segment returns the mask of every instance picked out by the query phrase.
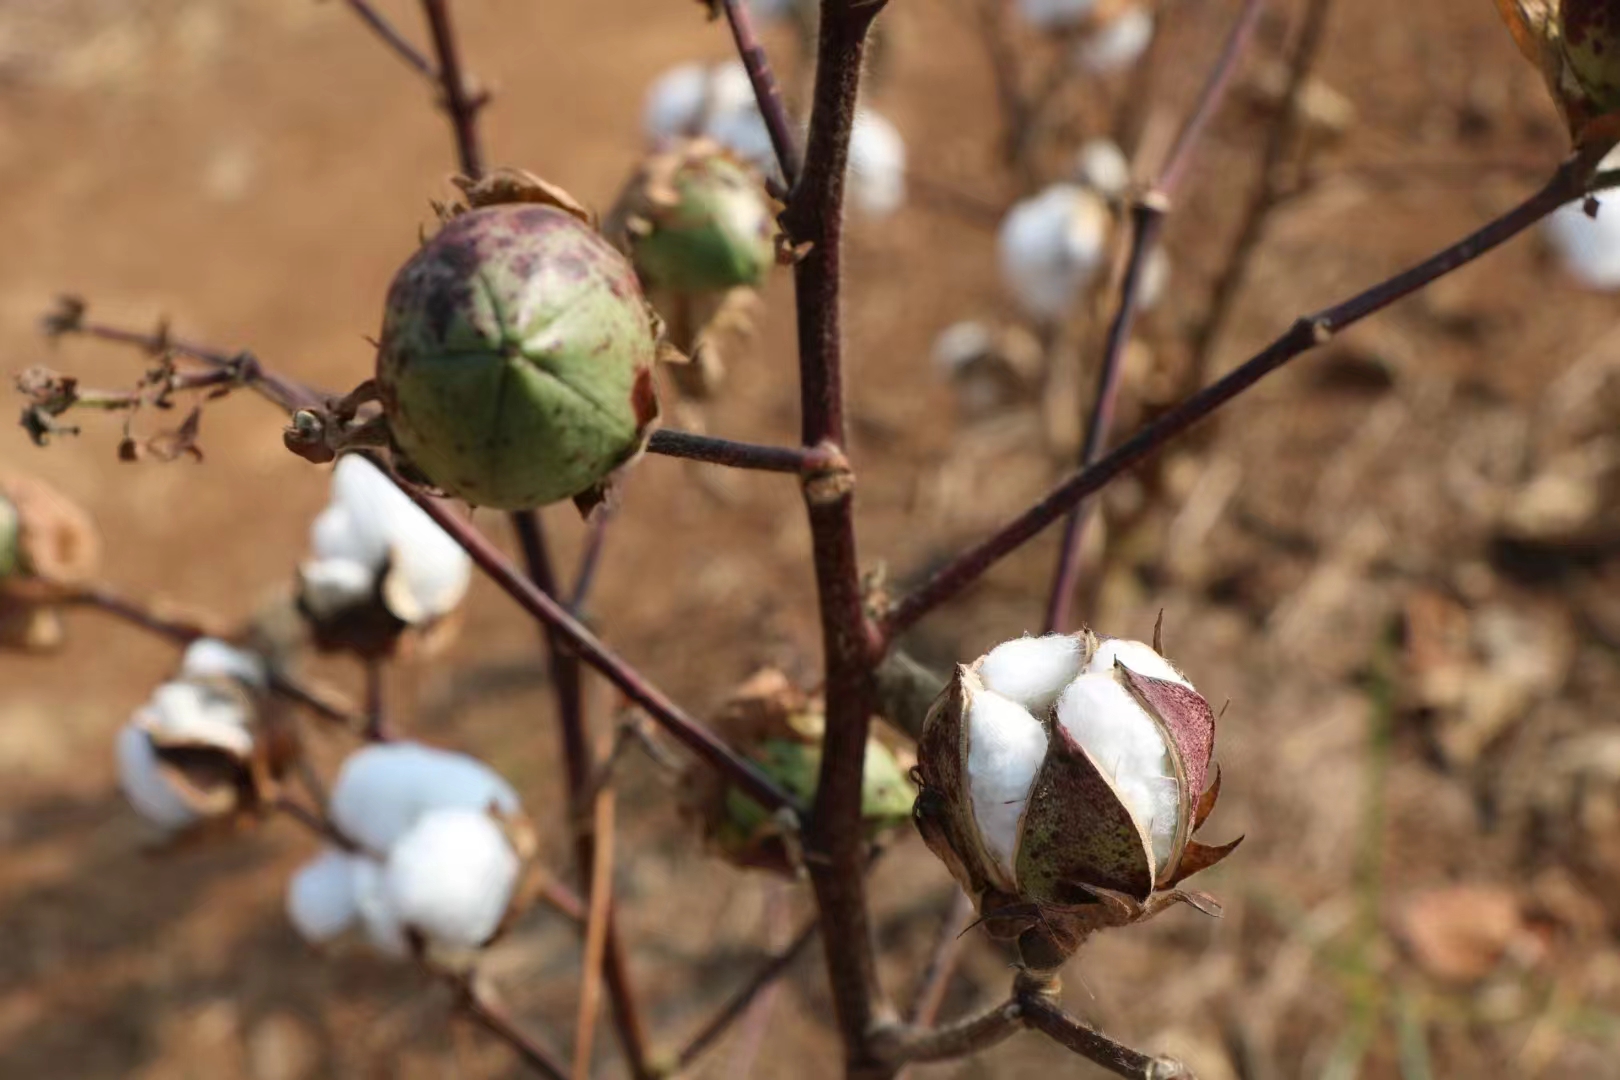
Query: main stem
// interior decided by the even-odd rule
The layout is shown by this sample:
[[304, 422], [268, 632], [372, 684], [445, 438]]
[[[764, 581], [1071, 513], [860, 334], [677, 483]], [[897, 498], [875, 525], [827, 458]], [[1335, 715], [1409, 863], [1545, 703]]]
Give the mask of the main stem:
[[[866, 857], [861, 807], [864, 756], [875, 699], [876, 638], [864, 608], [853, 520], [854, 475], [847, 471], [806, 478], [804, 491], [812, 539], [825, 665], [826, 732], [814, 807], [805, 834], [808, 867], [819, 909], [834, 1003], [851, 1076], [872, 1075], [877, 1062], [868, 1048], [872, 1029], [892, 1016], [878, 980], [865, 885]], [[840, 450], [845, 442], [840, 291], [844, 186], [849, 142], [855, 118], [866, 34], [881, 5], [863, 0], [825, 0], [821, 14], [814, 97], [804, 168], [782, 220], [793, 244], [810, 247], [795, 269], [803, 445]]]

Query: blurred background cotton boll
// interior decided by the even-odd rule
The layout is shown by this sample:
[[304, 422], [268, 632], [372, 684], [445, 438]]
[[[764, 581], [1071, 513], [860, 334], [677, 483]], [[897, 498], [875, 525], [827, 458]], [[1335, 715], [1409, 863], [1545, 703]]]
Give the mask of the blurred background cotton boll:
[[1054, 184], [1035, 196], [1016, 204], [1003, 220], [998, 236], [999, 262], [1004, 285], [1023, 311], [1034, 319], [1050, 322], [1062, 319], [1080, 299], [1081, 293], [1103, 266], [1110, 220], [1106, 205], [1092, 192], [1072, 184]]
[[1142, 5], [1134, 4], [1111, 16], [1082, 35], [1074, 50], [1073, 61], [1079, 69], [1089, 74], [1101, 76], [1125, 70], [1145, 53], [1153, 39], [1155, 26], [1153, 13]]
[[1584, 288], [1605, 291], [1620, 289], [1620, 200], [1612, 196], [1597, 199], [1598, 211], [1595, 216], [1588, 215], [1581, 199], [1557, 210], [1545, 223], [1543, 232], [1557, 258], [1560, 268]]

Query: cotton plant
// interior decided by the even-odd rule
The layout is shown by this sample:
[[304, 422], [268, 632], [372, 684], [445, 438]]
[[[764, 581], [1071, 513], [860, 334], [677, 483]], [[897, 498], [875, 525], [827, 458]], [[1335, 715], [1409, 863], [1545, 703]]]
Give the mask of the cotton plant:
[[317, 642], [328, 648], [349, 648], [367, 654], [390, 652], [406, 630], [425, 630], [440, 624], [454, 612], [469, 588], [472, 566], [467, 554], [371, 462], [355, 454], [340, 457], [332, 473], [330, 502], [314, 521], [310, 535], [311, 555], [299, 567], [298, 603], [315, 632]]
[[958, 672], [928, 714], [918, 749], [919, 796], [914, 818], [930, 847], [974, 900], [990, 933], [1017, 942], [1024, 964], [1032, 970], [1055, 970], [1092, 931], [1139, 921], [1181, 901], [1210, 912], [1217, 909], [1210, 897], [1179, 888], [1183, 880], [1225, 858], [1238, 842], [1212, 848], [1192, 839], [1216, 803], [1218, 777], [1207, 786], [1214, 746], [1214, 712], [1181, 671], [1148, 644], [1083, 632], [1019, 638], [1003, 643]]
[[175, 676], [161, 684], [117, 733], [115, 745], [120, 788], [131, 806], [143, 819], [165, 833], [178, 833], [214, 821], [226, 821], [263, 805], [286, 761], [287, 746], [273, 734], [267, 722], [268, 669], [259, 654], [217, 639], [202, 638], [187, 647]]
[[293, 926], [307, 942], [321, 947], [355, 931], [383, 956], [404, 959], [418, 952], [438, 963], [463, 964], [496, 937], [518, 906], [525, 862], [534, 854], [535, 840], [516, 793], [505, 779], [476, 758], [411, 742], [372, 744], [353, 753], [342, 765], [330, 797], [329, 818], [336, 833], [348, 840], [348, 847], [329, 846], [294, 873], [287, 886], [286, 909]]

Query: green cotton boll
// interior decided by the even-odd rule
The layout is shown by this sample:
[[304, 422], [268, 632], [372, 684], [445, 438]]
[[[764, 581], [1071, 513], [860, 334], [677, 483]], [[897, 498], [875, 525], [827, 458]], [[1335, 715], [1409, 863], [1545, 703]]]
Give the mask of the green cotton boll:
[[512, 510], [529, 508], [581, 495], [605, 484], [613, 471], [638, 454], [658, 410], [650, 371], [657, 351], [657, 329], [630, 263], [584, 221], [552, 205], [510, 204], [474, 210], [453, 218], [400, 269], [389, 290], [375, 372], [393, 440], [410, 461], [437, 486], [476, 505]]
[[738, 287], [756, 287], [763, 283], [775, 263], [775, 228], [770, 201], [752, 170], [716, 152], [682, 158], [669, 176], [657, 177], [658, 167], [653, 165], [642, 181], [648, 188], [655, 184], [662, 195], [633, 189], [627, 199], [638, 203], [630, 212], [640, 220], [630, 239], [630, 247], [636, 267], [648, 283], [671, 292], [689, 294], [719, 292]]
[[[880, 742], [871, 739], [866, 746], [863, 779], [862, 816], [874, 832], [901, 824], [910, 818], [916, 790], [892, 752]], [[758, 764], [769, 777], [803, 804], [808, 805], [813, 801], [819, 776], [821, 752], [819, 746], [783, 739], [771, 739], [760, 747]], [[735, 788], [729, 788], [726, 797], [727, 833], [737, 837], [750, 837], [773, 825], [773, 815], [753, 799]]]
[[22, 571], [21, 532], [21, 524], [20, 517], [14, 505], [4, 497], [0, 497], [0, 580]]

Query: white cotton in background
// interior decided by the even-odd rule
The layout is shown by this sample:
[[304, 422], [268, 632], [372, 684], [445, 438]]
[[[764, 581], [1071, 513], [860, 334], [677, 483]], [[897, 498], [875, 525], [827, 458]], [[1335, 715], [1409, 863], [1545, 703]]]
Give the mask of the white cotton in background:
[[1076, 47], [1073, 59], [1077, 68], [1094, 75], [1107, 75], [1130, 67], [1141, 57], [1151, 43], [1154, 32], [1154, 17], [1145, 7], [1135, 5], [1118, 14], [1096, 30], [1084, 36]]
[[369, 858], [359, 857], [352, 864], [352, 877], [356, 909], [367, 939], [376, 950], [386, 956], [403, 959], [410, 955], [410, 948], [403, 924], [394, 908], [386, 886], [383, 865]]
[[1112, 675], [1087, 673], [1065, 688], [1056, 705], [1056, 718], [1112, 783], [1130, 813], [1150, 833], [1156, 868], [1162, 870], [1172, 852], [1178, 821], [1178, 790], [1165, 741], [1159, 725]]
[[428, 811], [450, 807], [483, 811], [492, 805], [505, 812], [517, 812], [520, 800], [510, 785], [487, 765], [467, 755], [406, 742], [367, 745], [349, 756], [341, 767], [330, 797], [330, 815], [337, 828], [367, 851], [382, 855]]
[[1037, 717], [1044, 716], [1051, 708], [1066, 685], [1081, 673], [1083, 659], [1081, 642], [1070, 635], [1051, 634], [1039, 637], [1026, 636], [1006, 642], [992, 649], [981, 662], [978, 674], [986, 688], [1015, 702]]
[[1002, 221], [998, 236], [998, 254], [1004, 285], [1027, 315], [1045, 321], [1061, 321], [1103, 264], [1111, 221], [1105, 202], [1093, 192], [1074, 184], [1054, 184], [1032, 197], [1016, 204]]
[[974, 693], [967, 714], [969, 748], [968, 761], [968, 780], [976, 822], [987, 851], [995, 859], [1008, 883], [1014, 880], [1014, 860], [1020, 823], [1030, 790], [1046, 754], [1049, 737], [1039, 721], [1022, 706], [992, 691]]
[[1151, 678], [1177, 683], [1193, 690], [1192, 684], [1163, 657], [1148, 644], [1132, 640], [1110, 638], [1102, 640], [1098, 649], [1086, 666], [1086, 673], [1112, 674], [1117, 660], [1134, 673]]
[[1017, 11], [1024, 21], [1036, 29], [1045, 30], [1063, 30], [1078, 27], [1093, 13], [1098, 0], [1017, 0]]
[[1620, 289], [1620, 199], [1611, 199], [1606, 203], [1601, 201], [1596, 219], [1586, 216], [1581, 199], [1565, 205], [1549, 216], [1543, 225], [1544, 235], [1566, 272], [1585, 288], [1602, 291]]
[[309, 613], [318, 619], [330, 618], [342, 611], [370, 601], [376, 592], [375, 572], [371, 567], [347, 558], [327, 558], [304, 561], [299, 568], [300, 587], [299, 596]]
[[1075, 179], [1106, 198], [1117, 199], [1126, 194], [1131, 182], [1130, 164], [1121, 148], [1111, 139], [1100, 137], [1087, 140], [1077, 152], [1074, 164]]
[[202, 637], [188, 646], [182, 658], [180, 672], [183, 677], [192, 678], [222, 677], [235, 679], [253, 686], [264, 687], [267, 678], [264, 660], [254, 652], [237, 648], [217, 639]]
[[861, 110], [856, 116], [850, 142], [847, 193], [852, 204], [860, 213], [876, 218], [892, 214], [904, 204], [906, 193], [906, 153], [904, 141], [897, 128], [884, 117], [870, 110]]
[[508, 908], [519, 876], [520, 860], [496, 822], [480, 810], [444, 809], [427, 813], [391, 848], [385, 865], [383, 883], [391, 911], [404, 926], [417, 930], [435, 944], [455, 949], [469, 949], [481, 946], [494, 934]]
[[252, 753], [253, 743], [248, 707], [240, 697], [210, 685], [181, 681], [160, 684], [146, 704], [136, 711], [131, 723], [147, 732], [160, 745], [191, 743], [215, 747], [244, 759]]
[[995, 343], [991, 328], [981, 321], [966, 320], [952, 324], [939, 333], [932, 348], [932, 358], [937, 370], [948, 378], [953, 377], [965, 367], [989, 352]]
[[176, 791], [162, 770], [153, 745], [145, 732], [133, 724], [127, 724], [118, 731], [115, 744], [120, 788], [133, 809], [143, 818], [160, 828], [174, 830], [186, 827], [199, 819], [199, 815]]
[[301, 937], [312, 944], [323, 944], [341, 935], [355, 923], [359, 915], [355, 887], [355, 865], [360, 859], [345, 852], [330, 848], [297, 870], [289, 880], [285, 901], [287, 916]]
[[1138, 285], [1137, 307], [1141, 310], [1148, 310], [1154, 307], [1162, 297], [1167, 287], [1170, 275], [1170, 261], [1163, 246], [1155, 246], [1148, 254]]
[[649, 142], [655, 143], [695, 133], [702, 121], [710, 76], [709, 68], [704, 64], [693, 62], [677, 65], [658, 77], [648, 89], [644, 101], [642, 121], [644, 133]]
[[704, 125], [702, 134], [723, 146], [767, 175], [779, 176], [769, 130], [755, 102], [751, 99], [733, 108], [715, 111]]

